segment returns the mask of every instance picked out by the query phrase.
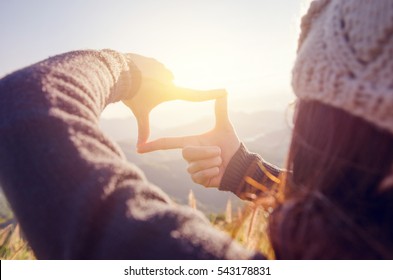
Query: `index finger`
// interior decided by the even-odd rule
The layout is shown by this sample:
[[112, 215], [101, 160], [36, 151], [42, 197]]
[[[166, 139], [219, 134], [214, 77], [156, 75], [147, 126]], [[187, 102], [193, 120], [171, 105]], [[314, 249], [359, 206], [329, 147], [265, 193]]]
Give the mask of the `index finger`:
[[173, 92], [171, 95], [171, 99], [176, 100], [182, 100], [196, 102], [206, 101], [224, 97], [228, 94], [227, 93], [225, 89], [200, 90], [191, 89], [179, 87], [177, 87]]
[[187, 146], [185, 147], [184, 147], [182, 152], [183, 158], [189, 161], [193, 161], [206, 159], [214, 157], [220, 156], [221, 152], [221, 151], [220, 147], [216, 146]]
[[227, 98], [225, 95], [224, 97], [218, 98], [216, 99], [215, 106], [215, 113], [216, 123], [216, 127], [226, 127], [229, 125], [231, 125], [229, 118], [228, 111]]
[[180, 149], [190, 145], [197, 145], [198, 143], [196, 137], [197, 136], [186, 136], [182, 137], [174, 137], [162, 138], [143, 144], [138, 146], [137, 148], [137, 152], [140, 153], [146, 153], [159, 150]]

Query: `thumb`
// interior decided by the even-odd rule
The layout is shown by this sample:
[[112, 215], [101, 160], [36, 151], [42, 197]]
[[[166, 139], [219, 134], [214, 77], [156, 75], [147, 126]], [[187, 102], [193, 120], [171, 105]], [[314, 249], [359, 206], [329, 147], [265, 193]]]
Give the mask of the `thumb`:
[[220, 128], [224, 128], [232, 125], [229, 118], [228, 114], [227, 101], [227, 97], [225, 96], [223, 97], [217, 98], [215, 104], [215, 111], [216, 123], [216, 127]]
[[227, 95], [226, 89], [201, 90], [197, 90], [179, 87], [175, 88], [170, 96], [171, 99], [175, 99], [187, 101], [198, 102], [211, 100], [223, 97]]
[[143, 113], [137, 117], [138, 132], [138, 136], [137, 147], [139, 147], [145, 143], [146, 143], [150, 135], [150, 134], [149, 113]]

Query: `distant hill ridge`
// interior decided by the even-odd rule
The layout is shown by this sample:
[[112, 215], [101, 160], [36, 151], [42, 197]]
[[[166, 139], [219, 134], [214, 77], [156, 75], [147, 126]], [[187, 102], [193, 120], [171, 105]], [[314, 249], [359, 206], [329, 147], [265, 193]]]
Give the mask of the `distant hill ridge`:
[[[117, 142], [126, 155], [127, 159], [141, 168], [145, 173], [149, 180], [160, 187], [178, 202], [183, 203], [187, 203], [187, 199], [190, 189], [193, 191], [199, 204], [199, 208], [207, 212], [223, 212], [228, 199], [229, 198], [234, 201], [235, 208], [239, 201], [233, 194], [218, 191], [214, 189], [206, 189], [192, 182], [189, 175], [186, 171], [187, 165], [181, 157], [181, 151], [157, 151], [152, 153], [140, 155], [135, 152], [135, 147], [137, 132], [136, 126], [125, 130], [124, 127], [132, 121], [122, 120], [103, 120], [101, 124], [104, 130], [110, 135], [114, 135], [113, 131], [117, 129], [119, 137]], [[244, 141], [248, 149], [261, 155], [268, 161], [278, 166], [283, 166], [287, 152], [290, 140], [291, 131], [283, 113], [278, 111], [259, 111], [252, 113], [247, 113], [237, 112], [231, 113], [231, 119], [238, 133], [240, 139]], [[205, 131], [209, 129], [206, 119], [201, 119], [187, 125], [182, 125], [178, 127], [160, 130], [152, 127], [152, 131], [156, 129], [155, 134], [152, 138], [168, 136], [175, 136], [195, 134], [197, 132]], [[123, 135], [120, 134], [125, 131]]]
[[[206, 189], [193, 183], [186, 171], [186, 163], [181, 157], [181, 151], [159, 151], [142, 155], [135, 153], [135, 137], [137, 137], [137, 128], [132, 119], [105, 119], [100, 122], [102, 128], [110, 137], [116, 141], [124, 152], [128, 160], [138, 166], [143, 170], [150, 181], [160, 187], [172, 197], [175, 201], [186, 204], [189, 191], [192, 190], [199, 204], [198, 208], [206, 212], [222, 213], [229, 197], [234, 203], [234, 207], [240, 203], [235, 196], [229, 193], [220, 192], [214, 189]], [[243, 140], [248, 148], [252, 151], [260, 154], [268, 161], [279, 166], [283, 165], [289, 144], [291, 132], [285, 118], [285, 113], [278, 111], [265, 110], [252, 113], [235, 112], [231, 113], [231, 118], [241, 140]], [[176, 128], [160, 129], [155, 127], [151, 128], [153, 133], [152, 138], [167, 136], [173, 136], [194, 134], [208, 129], [206, 119], [200, 119], [188, 125], [182, 125]], [[9, 210], [6, 201], [2, 192], [0, 192], [0, 215], [4, 217], [9, 216]]]

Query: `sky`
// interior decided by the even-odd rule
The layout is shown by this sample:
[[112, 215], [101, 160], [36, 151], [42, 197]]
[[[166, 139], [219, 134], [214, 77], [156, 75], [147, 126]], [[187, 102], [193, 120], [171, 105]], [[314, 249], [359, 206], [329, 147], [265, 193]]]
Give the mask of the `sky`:
[[[174, 74], [176, 84], [197, 89], [226, 88], [231, 100], [240, 100], [255, 96], [271, 97], [271, 104], [278, 100], [287, 100], [291, 97], [290, 80], [291, 68], [295, 58], [299, 22], [306, 0], [129, 0], [89, 0], [45, 1], [41, 0], [31, 1], [14, 0], [0, 2], [0, 76], [56, 54], [79, 49], [99, 49], [108, 48], [123, 52], [130, 52], [153, 57], [165, 64]], [[130, 113], [122, 104], [111, 105], [102, 115], [109, 118], [123, 117]], [[175, 103], [158, 112], [157, 118], [167, 110], [173, 112], [179, 104]], [[242, 102], [231, 102], [233, 109]], [[252, 110], [256, 110], [259, 104], [254, 104]]]

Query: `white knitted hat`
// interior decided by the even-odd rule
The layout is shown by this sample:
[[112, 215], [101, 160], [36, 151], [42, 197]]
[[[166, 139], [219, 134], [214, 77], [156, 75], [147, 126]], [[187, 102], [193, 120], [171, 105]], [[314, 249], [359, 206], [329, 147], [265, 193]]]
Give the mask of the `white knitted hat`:
[[312, 2], [307, 14], [302, 19], [297, 58], [293, 71], [292, 84], [295, 93], [299, 98], [307, 100], [316, 100], [334, 107], [340, 108], [369, 122], [381, 128], [393, 133], [393, 0], [317, 0]]

